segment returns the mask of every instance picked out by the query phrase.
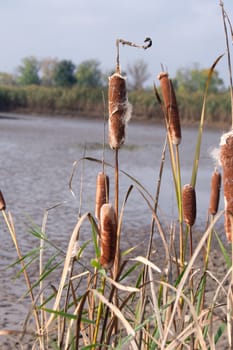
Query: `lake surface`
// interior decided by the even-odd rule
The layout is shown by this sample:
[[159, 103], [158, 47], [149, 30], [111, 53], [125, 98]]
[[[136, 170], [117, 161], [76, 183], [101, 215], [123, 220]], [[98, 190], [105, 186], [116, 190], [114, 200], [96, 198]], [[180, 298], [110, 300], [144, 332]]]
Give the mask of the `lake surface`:
[[[45, 209], [50, 208], [59, 203], [59, 207], [49, 210], [46, 231], [49, 238], [61, 247], [65, 248], [77, 220], [78, 213], [88, 211], [94, 214], [95, 204], [95, 190], [96, 176], [102, 169], [100, 164], [90, 161], [80, 161], [73, 178], [72, 185], [75, 196], [73, 196], [69, 188], [69, 182], [73, 167], [73, 163], [84, 156], [102, 159], [104, 127], [102, 122], [96, 120], [78, 119], [66, 119], [50, 117], [2, 115], [0, 117], [0, 148], [1, 156], [0, 179], [0, 188], [3, 193], [7, 204], [7, 208], [12, 214], [21, 248], [24, 253], [32, 249], [34, 242], [29, 233], [29, 229], [33, 223], [41, 226]], [[162, 152], [165, 139], [165, 129], [151, 122], [142, 124], [130, 122], [127, 129], [127, 136], [125, 144], [119, 152], [119, 164], [120, 168], [141, 183], [151, 195], [155, 195], [158, 178]], [[120, 207], [130, 185], [134, 186], [126, 204], [123, 220], [123, 230], [129, 233], [125, 241], [126, 246], [133, 244], [137, 244], [142, 240], [141, 235], [151, 223], [151, 213], [146, 202], [138, 190], [134, 182], [127, 176], [120, 174]], [[205, 130], [203, 136], [200, 163], [196, 187], [197, 201], [197, 219], [196, 228], [204, 230], [209, 202], [210, 182], [211, 175], [215, 164], [210, 154], [212, 150], [218, 146], [222, 131], [213, 131]], [[169, 153], [167, 152], [163, 171], [158, 213], [164, 223], [169, 225], [177, 220], [176, 209], [176, 201], [170, 164]], [[180, 157], [182, 173], [182, 184], [190, 182], [198, 130], [195, 128], [183, 129], [182, 140], [180, 147]], [[11, 269], [6, 271], [7, 266], [15, 261], [16, 257], [14, 248], [2, 217], [1, 219], [0, 239], [1, 269], [1, 297], [13, 274]], [[17, 319], [16, 313], [19, 313], [19, 305], [12, 310], [10, 305], [14, 302], [15, 292], [11, 291], [2, 299], [1, 312], [1, 326], [11, 325], [4, 313], [5, 309]], [[106, 172], [110, 178], [110, 200], [113, 201], [113, 192], [114, 186], [113, 171], [112, 167], [106, 167]], [[105, 152], [105, 161], [114, 165], [114, 154], [107, 145]], [[224, 207], [221, 200], [220, 208]]]

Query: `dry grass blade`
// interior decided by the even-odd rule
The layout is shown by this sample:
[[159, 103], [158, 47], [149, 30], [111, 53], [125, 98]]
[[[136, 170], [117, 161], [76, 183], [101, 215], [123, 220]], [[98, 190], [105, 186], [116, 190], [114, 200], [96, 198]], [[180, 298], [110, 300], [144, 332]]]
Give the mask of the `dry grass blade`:
[[115, 287], [119, 290], [131, 293], [140, 292], [140, 289], [133, 287], [129, 286], [125, 286], [118, 282], [117, 282], [111, 278], [107, 276], [105, 276], [105, 279], [108, 281]]
[[156, 296], [156, 292], [153, 281], [153, 277], [152, 270], [151, 266], [148, 266], [149, 275], [150, 283], [151, 293], [153, 304], [154, 311], [156, 318], [158, 326], [158, 329], [160, 337], [160, 341], [162, 341], [164, 333], [162, 322], [161, 315], [158, 305], [158, 300]]
[[179, 286], [176, 292], [176, 300], [175, 300], [173, 309], [167, 329], [165, 330], [164, 337], [162, 345], [162, 349], [165, 349], [165, 347], [170, 329], [173, 322], [175, 316], [176, 310], [180, 301], [181, 294], [185, 284], [192, 269], [194, 262], [199, 255], [205, 243], [215, 224], [219, 219], [223, 213], [224, 212], [219, 212], [215, 217], [206, 231], [203, 235], [192, 256], [190, 259], [189, 263], [180, 281]]
[[160, 273], [162, 273], [160, 269], [161, 268], [159, 268], [154, 264], [150, 261], [144, 257], [140, 256], [139, 256], [135, 258], [131, 258], [130, 260], [132, 261], [136, 261], [140, 262], [154, 270]]
[[[90, 214], [88, 212], [84, 214], [83, 214], [81, 218], [78, 221], [75, 227], [71, 236], [67, 251], [66, 257], [65, 259], [63, 271], [60, 280], [60, 282], [55, 301], [53, 307], [54, 312], [58, 309], [63, 290], [69, 270], [71, 259], [72, 261], [73, 254], [73, 250], [76, 242], [78, 238], [80, 227], [81, 227], [83, 223]], [[49, 326], [54, 319], [54, 314], [52, 314], [48, 320], [46, 326], [47, 330]]]
[[[176, 311], [177, 303], [176, 305], [177, 299], [180, 300], [180, 297], [188, 304], [190, 312], [190, 316], [192, 316], [193, 320], [193, 328], [191, 334], [189, 330], [188, 334], [185, 334], [185, 329], [183, 337], [184, 339], [188, 337], [189, 335], [196, 332], [197, 338], [196, 340], [198, 340], [200, 344], [202, 350], [207, 350], [207, 346], [203, 336], [200, 321], [200, 315], [198, 316], [195, 309], [193, 304], [183, 293], [180, 289], [180, 288], [177, 289], [171, 285], [165, 282], [161, 281], [160, 283], [164, 284], [165, 285], [176, 293], [176, 299], [173, 310], [173, 315], [177, 310]], [[171, 344], [166, 347], [166, 342], [163, 341], [161, 348], [161, 350], [170, 350], [174, 349], [174, 345], [179, 345], [181, 344], [177, 344], [177, 336], [173, 343], [176, 343], [171, 346]], [[171, 322], [166, 330], [166, 333], [170, 333], [171, 329]], [[201, 315], [202, 318], [204, 316], [202, 315]], [[204, 314], [208, 312], [206, 310], [206, 312]]]

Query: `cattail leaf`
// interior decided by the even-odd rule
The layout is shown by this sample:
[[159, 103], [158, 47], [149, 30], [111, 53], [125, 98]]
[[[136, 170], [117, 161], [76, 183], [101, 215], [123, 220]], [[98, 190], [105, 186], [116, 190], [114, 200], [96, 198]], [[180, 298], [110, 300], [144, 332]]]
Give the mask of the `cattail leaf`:
[[[93, 157], [82, 157], [74, 162], [71, 176], [69, 180], [69, 188], [73, 195], [74, 195], [74, 191], [72, 187], [72, 184], [75, 172], [77, 168], [81, 161], [87, 160], [93, 162], [103, 165], [103, 160], [98, 159]], [[121, 169], [120, 168], [120, 173], [124, 174], [126, 176], [145, 192], [148, 196], [153, 202], [155, 201], [153, 197], [147, 189], [134, 177], [125, 171]], [[109, 163], [104, 161], [104, 165], [114, 169], [114, 167], [113, 165]]]
[[203, 130], [204, 122], [206, 107], [206, 103], [209, 85], [215, 68], [218, 63], [224, 55], [222, 54], [215, 60], [213, 64], [209, 70], [204, 93], [202, 109], [200, 121], [199, 126], [197, 141], [196, 146], [192, 172], [191, 180], [191, 184], [195, 189], [198, 170], [200, 155], [201, 146]]
[[80, 258], [81, 258], [83, 253], [85, 249], [85, 248], [93, 241], [90, 240], [86, 241], [78, 250], [76, 255], [75, 253], [75, 255], [78, 261]]
[[92, 235], [94, 246], [95, 254], [97, 259], [99, 260], [100, 256], [100, 250], [99, 246], [98, 237], [99, 232], [96, 224], [93, 218], [91, 216], [90, 218], [91, 225], [92, 231]]

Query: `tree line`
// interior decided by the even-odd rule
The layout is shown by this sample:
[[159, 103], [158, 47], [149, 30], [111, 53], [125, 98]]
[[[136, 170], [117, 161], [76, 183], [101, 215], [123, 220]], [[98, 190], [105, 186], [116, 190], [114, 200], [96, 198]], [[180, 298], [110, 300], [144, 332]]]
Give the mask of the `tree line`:
[[[104, 115], [103, 94], [107, 100], [107, 90], [108, 76], [113, 72], [102, 72], [99, 61], [93, 59], [84, 61], [77, 66], [70, 60], [45, 59], [39, 60], [34, 57], [27, 57], [22, 60], [15, 75], [0, 71], [0, 111], [15, 111], [60, 114], [99, 116]], [[196, 64], [191, 67], [179, 68], [172, 79], [176, 92], [180, 110], [181, 119], [187, 123], [192, 123], [199, 120], [201, 111], [205, 85], [208, 74], [208, 69], [202, 69]], [[157, 122], [162, 120], [161, 109], [155, 95], [153, 86], [145, 86], [150, 75], [148, 65], [141, 59], [127, 66], [123, 74], [127, 75], [127, 80], [129, 92], [129, 99], [133, 106], [133, 115], [138, 119], [154, 118]], [[210, 82], [207, 106], [207, 121], [211, 124], [228, 123], [230, 112], [230, 94], [219, 74], [216, 70]]]

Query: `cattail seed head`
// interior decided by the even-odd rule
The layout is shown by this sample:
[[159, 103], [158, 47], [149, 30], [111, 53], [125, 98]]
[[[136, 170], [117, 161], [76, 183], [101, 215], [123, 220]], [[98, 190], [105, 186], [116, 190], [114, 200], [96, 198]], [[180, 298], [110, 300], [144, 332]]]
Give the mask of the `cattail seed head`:
[[0, 210], [5, 210], [6, 206], [5, 200], [3, 195], [1, 191], [0, 192]]
[[118, 73], [114, 73], [113, 75], [109, 77], [108, 102], [109, 100], [109, 144], [112, 149], [119, 149], [122, 144], [124, 143], [125, 139], [125, 126], [128, 120], [130, 119], [131, 115], [132, 108], [128, 101], [127, 95], [126, 82], [125, 78]]
[[107, 203], [109, 198], [109, 178], [105, 173], [101, 172], [100, 172], [97, 177], [96, 182], [96, 200], [95, 211], [95, 215], [98, 220], [100, 220], [100, 210], [103, 204]]
[[172, 143], [175, 145], [179, 145], [181, 141], [181, 129], [180, 122], [179, 113], [175, 92], [173, 86], [172, 80], [168, 79], [168, 74], [165, 72], [161, 72], [158, 77], [160, 81], [161, 88], [166, 114], [167, 123], [168, 127], [168, 131], [171, 137]]
[[212, 173], [211, 182], [211, 190], [209, 208], [209, 212], [211, 215], [215, 215], [216, 214], [218, 210], [220, 194], [221, 182], [221, 174], [216, 170]]
[[185, 221], [187, 225], [192, 226], [194, 225], [196, 217], [196, 195], [195, 190], [192, 185], [188, 184], [187, 184], [183, 186], [182, 195], [183, 207], [183, 211], [184, 221]]
[[233, 130], [229, 132], [222, 135], [220, 142], [220, 161], [222, 166], [223, 174], [223, 189], [224, 193], [225, 215], [225, 228], [226, 236], [229, 241], [232, 241], [233, 229], [232, 222], [233, 224]]
[[109, 204], [105, 204], [101, 207], [100, 214], [100, 225], [101, 247], [101, 252], [100, 263], [102, 267], [106, 269], [110, 269], [112, 266], [114, 262], [116, 250], [117, 228], [117, 224], [115, 210], [112, 205], [108, 203]]

